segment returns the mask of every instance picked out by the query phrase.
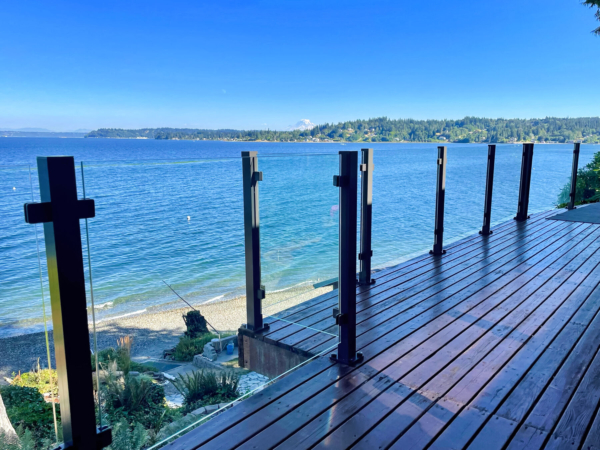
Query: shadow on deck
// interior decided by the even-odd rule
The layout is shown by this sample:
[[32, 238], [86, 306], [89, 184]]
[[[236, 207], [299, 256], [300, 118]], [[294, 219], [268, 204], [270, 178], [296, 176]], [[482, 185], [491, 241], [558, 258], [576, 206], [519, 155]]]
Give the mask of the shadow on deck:
[[496, 227], [491, 237], [471, 236], [447, 247], [448, 253], [440, 258], [425, 255], [378, 273], [376, 284], [358, 289], [357, 308], [357, 343], [366, 360], [355, 368], [332, 363], [327, 356], [337, 341], [332, 309], [338, 302], [334, 291], [271, 317], [271, 329], [261, 337], [262, 344], [314, 360], [167, 446], [171, 449], [306, 449], [310, 448], [403, 449], [526, 449], [600, 448], [600, 313], [600, 224], [545, 219], [557, 213], [550, 211], [532, 216], [526, 223], [507, 222]]

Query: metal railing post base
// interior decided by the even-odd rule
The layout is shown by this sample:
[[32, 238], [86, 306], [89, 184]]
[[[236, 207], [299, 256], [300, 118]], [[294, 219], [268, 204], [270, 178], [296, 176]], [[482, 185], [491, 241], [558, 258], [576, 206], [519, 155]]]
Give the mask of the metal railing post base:
[[362, 352], [357, 352], [354, 357], [346, 360], [343, 360], [337, 357], [339, 356], [335, 353], [330, 355], [330, 360], [334, 362], [343, 364], [345, 365], [354, 366], [361, 363], [364, 359], [364, 354], [363, 356]]
[[261, 328], [253, 328], [249, 327], [247, 324], [243, 327], [247, 330], [256, 335], [261, 334], [269, 330], [270, 329], [270, 325], [267, 323], [263, 323]]

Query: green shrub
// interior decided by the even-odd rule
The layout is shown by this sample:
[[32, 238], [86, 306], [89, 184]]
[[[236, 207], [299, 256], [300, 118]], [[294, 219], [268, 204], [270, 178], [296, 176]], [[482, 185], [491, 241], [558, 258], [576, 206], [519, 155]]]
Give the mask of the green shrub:
[[108, 448], [108, 450], [140, 450], [145, 445], [148, 440], [148, 431], [139, 423], [134, 423], [131, 427], [129, 423], [123, 418], [113, 426], [112, 435], [112, 443]]
[[[42, 394], [35, 387], [25, 387], [14, 385], [0, 387], [0, 392], [6, 407], [7, 414], [13, 426], [20, 427], [25, 431], [30, 431], [35, 442], [55, 440], [54, 427], [54, 418], [51, 404], [45, 402]], [[57, 419], [60, 417], [59, 412], [59, 405], [56, 403]], [[60, 422], [57, 426], [61, 429]]]
[[[151, 365], [143, 364], [135, 362], [130, 359], [129, 354], [120, 348], [116, 350], [113, 348], [108, 348], [98, 352], [98, 359], [101, 370], [106, 370], [110, 363], [116, 361], [117, 365], [117, 370], [125, 372], [128, 372], [129, 370], [141, 372], [158, 372], [157, 368]], [[91, 354], [91, 363], [92, 371], [96, 371], [95, 355]]]
[[164, 422], [167, 408], [165, 401], [164, 388], [143, 376], [133, 377], [128, 375], [123, 377], [116, 377], [110, 369], [105, 390], [102, 397], [105, 402], [105, 412], [108, 416], [111, 423], [115, 423], [124, 418], [130, 423], [139, 422], [146, 428], [156, 428]]
[[173, 383], [176, 388], [184, 397], [184, 402], [186, 411], [190, 411], [204, 405], [220, 403], [236, 400], [237, 396], [237, 391], [239, 383], [239, 379], [233, 371], [223, 371], [217, 374], [211, 371], [196, 371], [192, 373], [184, 375], [179, 374], [179, 378]]
[[179, 342], [175, 348], [175, 351], [173, 355], [174, 359], [178, 361], [192, 361], [195, 355], [203, 353], [204, 346], [217, 336], [208, 332], [207, 334], [194, 338], [186, 336], [181, 337]]
[[189, 338], [195, 338], [200, 336], [209, 332], [205, 318], [201, 314], [198, 310], [193, 310], [184, 315], [183, 318], [187, 329], [184, 335]]
[[38, 364], [38, 369], [34, 371], [28, 372], [23, 374], [13, 375], [12, 385], [24, 387], [31, 387], [36, 389], [42, 394], [51, 392], [55, 395], [58, 395], [58, 379], [56, 370], [52, 369], [41, 369]]
[[[575, 200], [575, 205], [591, 203], [600, 201], [600, 151], [594, 154], [592, 161], [583, 168], [578, 170]], [[557, 203], [558, 208], [566, 207], [569, 201], [569, 197], [571, 186], [570, 179], [563, 188], [560, 194]]]

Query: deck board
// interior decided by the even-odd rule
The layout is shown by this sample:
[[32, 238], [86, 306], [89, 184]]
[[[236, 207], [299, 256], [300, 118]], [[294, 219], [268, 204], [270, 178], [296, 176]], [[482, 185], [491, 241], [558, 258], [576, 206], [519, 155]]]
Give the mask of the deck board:
[[332, 363], [326, 356], [338, 338], [322, 331], [336, 331], [330, 311], [337, 301], [333, 291], [270, 317], [271, 330], [263, 336], [264, 341], [310, 356], [326, 353], [166, 446], [171, 449], [254, 449], [363, 448], [431, 449], [502, 448], [598, 448], [600, 441], [600, 228], [598, 224], [546, 220], [555, 210], [534, 215], [525, 223], [510, 221], [498, 226], [490, 237], [470, 236], [447, 247], [448, 253], [442, 257], [421, 256], [376, 273], [377, 284], [357, 289], [357, 345], [366, 359], [356, 368]]

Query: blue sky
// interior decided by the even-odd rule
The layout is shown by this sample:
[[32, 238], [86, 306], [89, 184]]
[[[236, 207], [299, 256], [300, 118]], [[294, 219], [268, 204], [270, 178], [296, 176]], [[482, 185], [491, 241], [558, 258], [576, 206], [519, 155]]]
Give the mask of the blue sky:
[[0, 128], [39, 127], [60, 130], [107, 127], [133, 128], [166, 126], [177, 127], [255, 129], [283, 129], [303, 118], [319, 123], [383, 116], [394, 118], [461, 118], [467, 115], [495, 117], [596, 116], [600, 115], [600, 39], [589, 32], [597, 26], [592, 10], [581, 6], [578, 0], [556, 0], [354, 1], [178, 1], [47, 1], [9, 0], [2, 3], [0, 21]]

